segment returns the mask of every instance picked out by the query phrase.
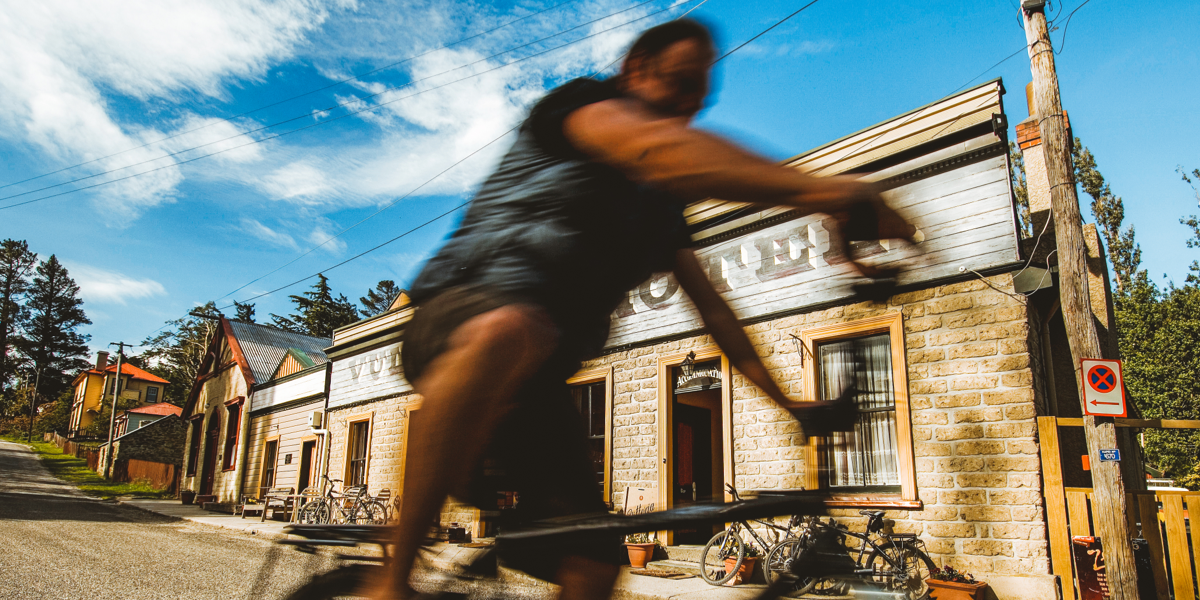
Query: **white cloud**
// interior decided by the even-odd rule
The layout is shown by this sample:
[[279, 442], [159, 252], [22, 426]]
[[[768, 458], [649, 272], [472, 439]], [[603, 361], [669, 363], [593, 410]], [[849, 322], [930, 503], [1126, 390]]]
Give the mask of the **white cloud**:
[[118, 304], [124, 305], [130, 300], [138, 300], [167, 294], [165, 288], [158, 282], [152, 279], [138, 279], [121, 273], [83, 264], [63, 261], [70, 275], [80, 287], [80, 293], [86, 302]]
[[242, 218], [241, 223], [240, 230], [248, 234], [253, 237], [271, 244], [292, 249], [298, 249], [298, 245], [292, 236], [269, 227], [254, 219], [248, 218]]
[[[60, 164], [88, 161], [122, 152], [89, 165], [91, 174], [162, 157], [164, 150], [152, 147], [127, 150], [194, 126], [198, 117], [185, 117], [177, 129], [124, 123], [105, 94], [113, 94], [141, 101], [152, 99], [178, 100], [183, 93], [222, 97], [224, 82], [259, 78], [273, 62], [292, 55], [304, 35], [325, 20], [328, 10], [315, 0], [200, 2], [189, 0], [66, 0], [58, 2], [8, 2], [0, 13], [0, 94], [7, 100], [0, 106], [0, 135], [29, 142]], [[97, 202], [116, 207], [124, 223], [146, 208], [172, 199], [183, 174], [170, 157], [113, 175], [117, 177], [162, 167], [154, 173], [98, 188]], [[236, 129], [230, 123], [175, 140], [165, 146], [167, 151], [222, 137]], [[256, 149], [223, 154], [225, 162], [255, 159]], [[87, 182], [105, 181], [108, 175]]]

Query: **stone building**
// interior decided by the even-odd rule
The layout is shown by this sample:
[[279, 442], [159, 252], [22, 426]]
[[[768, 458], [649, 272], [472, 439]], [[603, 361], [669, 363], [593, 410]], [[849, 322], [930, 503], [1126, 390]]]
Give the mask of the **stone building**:
[[[576, 403], [587, 422], [597, 478], [609, 503], [620, 508], [630, 488], [656, 500], [659, 508], [726, 498], [727, 483], [745, 494], [771, 490], [825, 490], [835, 515], [850, 526], [860, 526], [859, 509], [885, 509], [894, 531], [918, 534], [936, 563], [961, 567], [988, 581], [999, 598], [1054, 597], [1059, 585], [1049, 566], [1036, 416], [1056, 413], [1072, 386], [1069, 354], [1051, 309], [1058, 285], [1045, 252], [1020, 239], [1011, 180], [1002, 81], [993, 80], [789, 159], [787, 165], [821, 176], [851, 174], [883, 184], [885, 197], [919, 228], [916, 248], [890, 242], [853, 244], [855, 255], [874, 265], [904, 265], [896, 293], [882, 302], [858, 301], [852, 293], [853, 274], [828, 218], [712, 200], [692, 204], [687, 212], [698, 256], [710, 279], [742, 319], [763, 361], [787, 392], [798, 398], [825, 399], [850, 339], [860, 338], [870, 351], [859, 380], [866, 388], [855, 435], [809, 441], [795, 421], [728, 365], [672, 275], [658, 275], [639, 286], [615, 312], [608, 347], [571, 379]], [[340, 329], [334, 335], [327, 420], [331, 435], [330, 473], [354, 475], [372, 488], [402, 489], [408, 430], [420, 424], [420, 399], [403, 378], [398, 354], [410, 308], [395, 307], [386, 313]], [[441, 519], [485, 530], [478, 511], [450, 504]], [[703, 544], [713, 531], [660, 532], [667, 544]], [[1092, 293], [1106, 299], [1109, 288], [1101, 257], [1093, 277]]]
[[232, 321], [221, 316], [183, 408], [182, 416], [189, 424], [180, 489], [197, 493], [197, 501], [232, 507], [246, 491], [246, 467], [250, 446], [248, 442], [250, 422], [244, 415], [257, 384], [270, 382], [293, 349], [313, 365], [327, 361], [323, 352], [330, 340], [288, 332], [258, 324]]

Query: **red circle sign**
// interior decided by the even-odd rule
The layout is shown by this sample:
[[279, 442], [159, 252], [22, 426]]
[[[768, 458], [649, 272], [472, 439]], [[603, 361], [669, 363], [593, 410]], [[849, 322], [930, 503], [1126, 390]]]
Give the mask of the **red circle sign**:
[[1117, 378], [1115, 372], [1109, 367], [1105, 365], [1096, 365], [1089, 370], [1087, 374], [1087, 382], [1090, 387], [1096, 391], [1102, 393], [1107, 393], [1111, 392], [1116, 388], [1117, 382]]

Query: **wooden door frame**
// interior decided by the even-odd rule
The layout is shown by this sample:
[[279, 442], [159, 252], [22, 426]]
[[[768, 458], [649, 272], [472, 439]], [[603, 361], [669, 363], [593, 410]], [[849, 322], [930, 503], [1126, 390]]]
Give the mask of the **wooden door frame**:
[[[269, 490], [278, 480], [278, 472], [280, 441], [280, 435], [276, 434], [265, 438], [262, 442], [259, 460], [258, 483], [258, 489], [260, 493], [255, 496], [261, 498], [263, 489]], [[276, 444], [275, 451], [272, 486], [264, 486], [264, 479], [266, 468], [266, 446], [273, 442]], [[295, 492], [299, 493], [300, 489]]]
[[[722, 377], [721, 394], [721, 403], [723, 462], [722, 469], [724, 482], [734, 482], [732, 408], [732, 378], [731, 367], [727, 358], [716, 345], [712, 345], [659, 356], [658, 361], [658, 465], [659, 507], [673, 508], [672, 477], [674, 466], [673, 437], [673, 414], [674, 384], [672, 374], [673, 369], [683, 363], [691, 352], [695, 352], [694, 361], [698, 363], [716, 358], [720, 359]], [[669, 546], [674, 542], [672, 530], [658, 531], [658, 539]], [[732, 501], [731, 497], [726, 492], [725, 501]]]
[[314, 442], [312, 454], [316, 460], [309, 467], [308, 487], [313, 487], [314, 482], [319, 491], [324, 492], [323, 481], [320, 481], [319, 464], [322, 451], [320, 439], [317, 435], [308, 434], [301, 437], [299, 441], [298, 461], [296, 465], [296, 470], [294, 488], [297, 494], [301, 493], [303, 490], [300, 486], [305, 456], [304, 447], [307, 442]]
[[[200, 482], [197, 490], [200, 495], [211, 495], [216, 485], [216, 473], [219, 466], [220, 455], [219, 455], [221, 436], [221, 413], [224, 406], [218, 406], [213, 410], [206, 423], [203, 437], [204, 441], [199, 472]], [[206, 480], [211, 477], [212, 481], [205, 492]], [[212, 457], [211, 465], [208, 457]], [[214, 436], [209, 432], [215, 432]]]
[[590, 369], [585, 369], [580, 371], [566, 381], [567, 385], [575, 385], [597, 383], [603, 381], [605, 385], [605, 422], [604, 426], [605, 436], [603, 455], [604, 482], [603, 491], [605, 502], [611, 505], [614, 504], [612, 493], [613, 413], [614, 374], [612, 366], [607, 366]]

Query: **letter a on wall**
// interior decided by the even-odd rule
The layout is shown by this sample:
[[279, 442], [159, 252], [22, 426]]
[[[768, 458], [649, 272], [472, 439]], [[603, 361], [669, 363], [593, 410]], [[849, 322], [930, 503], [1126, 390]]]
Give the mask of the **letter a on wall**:
[[1084, 407], [1086, 415], [1116, 417], [1127, 417], [1127, 410], [1120, 361], [1103, 359], [1082, 359], [1082, 363]]

